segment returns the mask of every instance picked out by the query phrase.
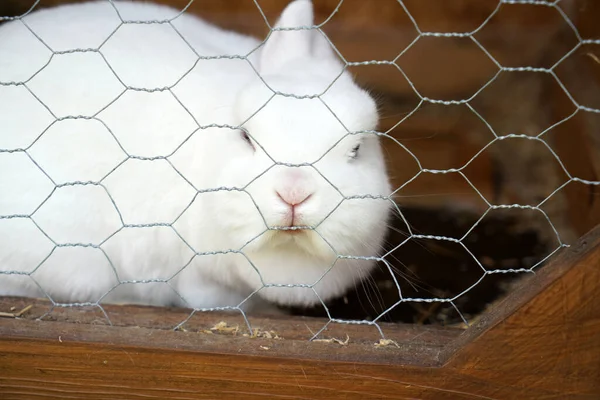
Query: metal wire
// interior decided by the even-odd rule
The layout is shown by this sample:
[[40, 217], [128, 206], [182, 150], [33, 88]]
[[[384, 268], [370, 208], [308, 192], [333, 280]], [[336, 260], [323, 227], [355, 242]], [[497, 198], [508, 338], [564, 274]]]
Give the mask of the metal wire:
[[[574, 182], [590, 185], [600, 185], [599, 181], [591, 181], [572, 175], [565, 167], [559, 156], [545, 141], [546, 132], [582, 113], [600, 113], [600, 109], [592, 108], [578, 103], [556, 73], [557, 67], [584, 44], [600, 44], [600, 40], [584, 39], [560, 6], [560, 0], [552, 1], [500, 0], [496, 7], [480, 26], [469, 32], [428, 32], [421, 30], [411, 13], [402, 0], [398, 0], [398, 5], [408, 16], [417, 34], [416, 38], [392, 60], [372, 60], [349, 63], [322, 30], [344, 4], [344, 0], [340, 0], [332, 13], [319, 25], [291, 28], [276, 28], [270, 25], [258, 1], [253, 2], [271, 32], [259, 46], [248, 54], [234, 55], [201, 56], [172, 23], [191, 6], [192, 0], [172, 19], [144, 21], [124, 20], [112, 0], [106, 0], [112, 5], [121, 22], [97, 48], [78, 48], [61, 51], [54, 50], [28, 25], [26, 17], [38, 6], [39, 0], [24, 14], [17, 17], [0, 17], [0, 21], [18, 20], [50, 53], [49, 60], [25, 81], [3, 81], [0, 75], [0, 87], [22, 86], [42, 105], [53, 120], [27, 147], [17, 148], [0, 147], [0, 156], [17, 153], [25, 155], [31, 163], [49, 179], [54, 188], [30, 214], [0, 214], [0, 220], [27, 219], [51, 242], [53, 247], [47, 256], [30, 272], [0, 269], [0, 275], [27, 275], [52, 303], [52, 307], [70, 307], [91, 306], [99, 308], [110, 324], [110, 319], [102, 304], [104, 298], [121, 285], [163, 283], [175, 290], [170, 282], [198, 257], [223, 254], [238, 254], [245, 257], [262, 281], [262, 288], [275, 287], [307, 287], [320, 299], [315, 287], [325, 275], [315, 283], [308, 285], [266, 283], [258, 269], [244, 251], [248, 245], [270, 230], [286, 228], [269, 228], [265, 220], [266, 228], [239, 248], [202, 252], [197, 250], [177, 231], [175, 224], [192, 205], [197, 197], [206, 193], [227, 191], [245, 193], [261, 213], [247, 187], [277, 165], [311, 167], [340, 194], [340, 203], [324, 217], [325, 221], [345, 200], [380, 199], [391, 202], [393, 207], [405, 222], [408, 230], [406, 239], [384, 255], [360, 256], [337, 253], [337, 259], [358, 259], [384, 263], [391, 272], [388, 259], [393, 252], [411, 240], [441, 241], [457, 244], [468, 253], [481, 269], [481, 277], [469, 287], [452, 297], [416, 298], [403, 296], [399, 283], [391, 274], [401, 296], [398, 301], [372, 320], [352, 320], [333, 318], [325, 303], [321, 301], [330, 321], [312, 337], [316, 338], [332, 323], [373, 325], [384, 335], [379, 323], [386, 314], [402, 303], [449, 303], [467, 323], [454, 302], [475, 287], [488, 275], [530, 273], [567, 244], [563, 242], [557, 229], [541, 206], [568, 184]], [[366, 65], [388, 65], [397, 69], [404, 77], [419, 100], [417, 106], [400, 121], [386, 132], [368, 131], [352, 132], [346, 128], [346, 136], [360, 134], [373, 134], [395, 142], [416, 162], [419, 172], [387, 196], [347, 196], [322, 174], [315, 164], [335, 147], [336, 142], [318, 160], [307, 160], [300, 164], [281, 163], [272, 158], [272, 166], [242, 187], [219, 187], [198, 189], [171, 161], [171, 157], [195, 135], [208, 128], [239, 130], [244, 127], [224, 124], [200, 124], [172, 89], [189, 74], [200, 61], [226, 59], [246, 61], [259, 78], [272, 92], [270, 99], [245, 121], [250, 120], [278, 95], [300, 99], [319, 99], [340, 123], [344, 125], [323, 97], [342, 74], [343, 70], [321, 93], [300, 96], [275, 90], [261, 76], [249, 57], [269, 40], [271, 33], [278, 30], [310, 30], [319, 31], [343, 61], [345, 68]], [[491, 204], [463, 171], [494, 143], [505, 140], [522, 140], [538, 142], [555, 158], [567, 178], [563, 184], [537, 205], [507, 204]], [[496, 81], [500, 72], [524, 71], [551, 76], [576, 108], [574, 112], [535, 136], [519, 134], [498, 135], [482, 115], [470, 104], [486, 88]], [[551, 8], [562, 17], [577, 39], [577, 44], [549, 68], [527, 66], [505, 67], [489, 53], [476, 36], [499, 11], [504, 4], [524, 4]], [[443, 169], [424, 169], [416, 154], [391, 135], [391, 131], [423, 107], [425, 103], [448, 105], [464, 105], [482, 122], [493, 135], [493, 139], [463, 165], [457, 168]], [[424, 37], [433, 37], [442, 39], [469, 38], [498, 68], [493, 77], [468, 98], [453, 100], [435, 99], [422, 95], [398, 62], [405, 53]], [[162, 87], [144, 88], [127, 85], [118, 75], [103, 52], [105, 46], [122, 26], [128, 24], [157, 24], [168, 25], [195, 55], [195, 61], [174, 84]], [[475, 224], [461, 237], [451, 237], [414, 233], [393, 198], [397, 193], [423, 174], [459, 174], [487, 206], [487, 210]], [[529, 268], [487, 270], [465, 245], [465, 239], [489, 212], [497, 209], [523, 209], [540, 213], [552, 229], [558, 241], [558, 246], [545, 258]], [[166, 155], [155, 156], [139, 155], [128, 150], [99, 115], [130, 91], [151, 93], [166, 92], [195, 124], [195, 129]], [[92, 120], [100, 123], [118, 146], [122, 159], [101, 178], [95, 181], [81, 181], [57, 182], [40, 166], [30, 150], [56, 123], [66, 120]], [[59, 56], [74, 53], [95, 53], [101, 58], [121, 86], [121, 91], [100, 110], [92, 115], [57, 116], [30, 87], [30, 82]], [[165, 163], [194, 193], [173, 220], [139, 224], [127, 223], [120, 212], [118, 203], [105, 183], [126, 161], [133, 159], [148, 163]], [[36, 215], [60, 188], [91, 186], [103, 189], [117, 215], [120, 227], [98, 243], [64, 243], [56, 240], [39, 225]], [[163, 279], [121, 279], [103, 245], [123, 229], [163, 227], [171, 230], [190, 251], [191, 257], [174, 275]], [[56, 250], [63, 247], [88, 247], [101, 251], [119, 281], [95, 302], [75, 303], [57, 303], [35, 279], [35, 273], [52, 255]], [[261, 289], [251, 294], [237, 306], [195, 309], [174, 328], [179, 329], [198, 312], [232, 310], [240, 312], [251, 332], [252, 328], [242, 306]], [[316, 229], [318, 225], [301, 228], [313, 229], [335, 253], [335, 249]]]

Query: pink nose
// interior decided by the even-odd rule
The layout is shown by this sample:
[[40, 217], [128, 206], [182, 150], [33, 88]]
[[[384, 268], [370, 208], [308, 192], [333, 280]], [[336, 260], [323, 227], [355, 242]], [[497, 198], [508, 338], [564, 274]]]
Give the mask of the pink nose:
[[281, 200], [288, 204], [293, 208], [307, 201], [312, 195], [311, 193], [307, 193], [302, 191], [289, 190], [287, 191], [283, 191], [281, 192], [277, 191], [276, 193]]
[[284, 168], [280, 176], [280, 180], [277, 187], [274, 188], [277, 195], [280, 199], [291, 207], [293, 215], [295, 212], [295, 207], [306, 202], [311, 197], [314, 190], [314, 185], [310, 176], [305, 169], [293, 168]]

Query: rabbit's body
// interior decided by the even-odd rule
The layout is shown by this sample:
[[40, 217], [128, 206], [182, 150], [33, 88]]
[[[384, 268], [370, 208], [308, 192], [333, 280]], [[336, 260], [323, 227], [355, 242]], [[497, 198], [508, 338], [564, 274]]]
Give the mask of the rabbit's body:
[[[280, 304], [310, 305], [339, 295], [368, 274], [374, 262], [364, 259], [345, 259], [337, 256], [375, 256], [380, 250], [390, 202], [366, 196], [389, 196], [390, 189], [377, 136], [346, 133], [375, 129], [378, 117], [372, 99], [354, 84], [320, 34], [307, 30], [274, 32], [263, 47], [256, 39], [219, 29], [185, 13], [168, 24], [119, 23], [123, 20], [162, 20], [174, 18], [179, 11], [150, 4], [115, 2], [119, 15], [108, 1], [36, 11], [23, 19], [45, 46], [18, 20], [0, 26], [0, 82], [26, 82], [22, 85], [0, 86], [0, 94], [14, 110], [0, 115], [0, 192], [0, 273], [0, 295], [49, 296], [56, 302], [120, 302], [197, 307], [249, 306], [260, 298]], [[282, 14], [281, 26], [312, 25], [312, 9], [309, 1], [298, 0]], [[321, 93], [336, 79], [336, 83], [319, 98], [273, 97], [273, 90], [300, 95]], [[30, 95], [29, 89], [48, 108], [48, 112]]]

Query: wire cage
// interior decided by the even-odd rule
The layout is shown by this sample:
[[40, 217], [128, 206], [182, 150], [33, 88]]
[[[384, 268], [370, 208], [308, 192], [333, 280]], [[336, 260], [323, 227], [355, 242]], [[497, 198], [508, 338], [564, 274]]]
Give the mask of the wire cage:
[[[483, 357], [483, 339], [462, 357], [456, 353], [484, 333], [497, 351], [516, 337], [493, 333], [493, 327], [510, 318], [527, 325], [515, 310], [542, 305], [544, 296], [570, 296], [584, 284], [575, 278], [550, 292], [549, 288], [559, 277], [580, 273], [592, 292], [598, 285], [598, 271], [589, 268], [598, 260], [600, 161], [600, 31], [595, 23], [600, 9], [592, 0], [456, 0], [452, 1], [418, 0], [312, 0], [313, 24], [289, 27], [276, 24], [288, 2], [272, 0], [159, 0], [173, 8], [164, 16], [142, 19], [119, 9], [122, 1], [98, 2], [115, 14], [113, 24], [99, 28], [97, 43], [77, 45], [77, 37], [54, 43], [48, 27], [35, 19], [37, 10], [75, 1], [10, 1], [0, 4], [0, 283], [1, 330], [6, 338], [49, 339], [37, 323], [60, 326], [59, 340], [155, 348], [171, 347], [197, 352], [200, 339], [209, 361], [221, 366], [212, 353], [231, 353], [230, 345], [247, 355], [306, 359], [380, 363], [397, 366], [396, 373], [407, 374], [404, 364], [425, 368], [452, 364], [464, 373], [470, 357]], [[197, 117], [198, 102], [178, 89], [211, 62], [226, 71], [229, 65], [241, 65], [268, 89], [267, 101], [258, 105], [246, 121], [261, 113], [274, 97], [319, 102], [342, 126], [345, 122], [328, 102], [327, 94], [346, 73], [376, 101], [379, 119], [376, 129], [348, 130], [317, 159], [282, 162], [271, 158], [272, 165], [242, 185], [199, 186], [178, 158], [200, 135], [241, 129], [254, 147], [270, 152], [253, 133], [215, 113], [214, 120]], [[317, 282], [268, 282], [247, 250], [254, 240], [279, 229], [268, 224], [249, 187], [275, 167], [310, 168], [338, 192], [339, 200], [321, 219], [326, 222], [345, 202], [382, 200], [392, 205], [382, 248], [369, 254], [347, 254], [336, 250], [318, 228], [322, 222], [298, 228], [310, 230], [336, 254], [324, 276], [339, 263], [368, 262], [376, 265], [371, 273], [351, 283], [341, 294], [322, 300]], [[265, 80], [254, 57], [280, 34], [314, 32], [329, 48], [341, 67], [330, 83], [314, 94], [286, 92]], [[245, 194], [266, 223], [264, 227], [234, 247], [205, 249], [195, 245], [177, 223], [193, 211], [199, 197]], [[233, 303], [193, 307], [177, 289], [176, 277], [203, 257], [244, 256], [262, 282]], [[392, 190], [388, 193], [344, 193], [319, 168], [319, 160], [334, 151], [339, 142], [357, 135], [376, 135], [381, 144]], [[155, 243], [171, 245], [181, 253], [171, 274], [128, 276], [119, 269], [120, 256], [111, 244], [127, 236], [131, 247], [149, 230]], [[215, 26], [254, 37], [243, 55], [200, 51], [177, 20], [188, 14], [197, 15]], [[82, 262], [81, 275], [109, 273], [94, 298], [63, 300], [55, 277], [68, 259]], [[87, 109], [67, 81], [59, 83], [61, 97], [43, 80], [52, 80], [77, 57], [99, 64], [71, 78], [94, 96], [94, 84], [115, 86], [111, 96], [98, 97], [94, 107]], [[181, 53], [182, 64], [145, 84], [139, 69], [120, 64], [113, 42], [131, 40], [131, 60], [158, 60]], [[317, 301], [245, 310], [250, 298], [261, 297], [261, 290], [295, 288], [312, 291]], [[175, 292], [176, 301], [141, 302], [162, 307], [112, 304], [111, 295], [141, 286], [159, 300], [164, 290]], [[110, 229], [79, 238], [53, 226], [59, 213], [66, 226], [82, 220], [88, 226], [98, 221], [95, 211], [111, 217]], [[511, 396], [541, 394], [550, 384], [510, 383], [508, 375], [502, 390], [492, 384], [482, 392]], [[60, 200], [62, 191], [83, 202], [89, 192], [104, 201], [80, 213]], [[38, 298], [17, 297], [7, 288], [26, 280]], [[174, 191], [183, 194], [172, 209], [161, 209], [162, 194]], [[574, 394], [600, 394], [598, 384], [582, 379]], [[177, 39], [168, 47], [152, 41], [155, 28]], [[28, 54], [28, 66], [18, 69], [3, 55]], [[457, 382], [464, 378], [435, 372], [435, 382]], [[22, 266], [14, 257], [17, 248], [30, 255], [32, 262]], [[131, 331], [134, 327], [148, 332], [147, 344]], [[596, 327], [581, 333], [589, 347]], [[129, 109], [136, 124], [125, 123], [121, 113]], [[83, 174], [89, 164], [104, 166], [91, 175]], [[71, 272], [60, 279], [78, 281], [78, 274]], [[579, 323], [594, 313], [591, 302]], [[28, 364], [15, 356], [13, 362], [23, 370]], [[322, 373], [316, 368], [309, 371], [311, 378]], [[69, 159], [62, 170], [52, 166]], [[0, 389], [12, 394], [10, 382]], [[577, 309], [574, 298], [565, 309]], [[13, 201], [28, 194], [25, 204]], [[10, 34], [27, 39], [12, 42]], [[100, 159], [97, 143], [107, 155]], [[268, 393], [281, 393], [275, 384]], [[72, 250], [75, 256], [57, 257]], [[574, 266], [586, 264], [584, 273]]]

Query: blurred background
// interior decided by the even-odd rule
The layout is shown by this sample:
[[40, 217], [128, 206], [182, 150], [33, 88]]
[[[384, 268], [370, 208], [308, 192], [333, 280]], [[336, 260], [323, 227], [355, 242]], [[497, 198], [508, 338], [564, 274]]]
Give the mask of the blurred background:
[[[600, 2], [595, 0], [566, 0], [537, 4], [500, 4], [498, 0], [313, 0], [317, 22], [344, 58], [349, 69], [359, 83], [377, 98], [381, 114], [380, 132], [388, 133], [383, 142], [399, 208], [415, 234], [441, 235], [459, 239], [469, 232], [463, 242], [473, 255], [458, 244], [446, 241], [414, 239], [397, 248], [407, 237], [407, 225], [399, 215], [393, 220], [386, 248], [391, 252], [374, 276], [346, 296], [327, 305], [333, 318], [372, 319], [381, 315], [381, 320], [430, 324], [462, 325], [461, 314], [471, 321], [511, 288], [521, 275], [513, 272], [484, 275], [473, 256], [487, 269], [509, 271], [532, 268], [563, 243], [571, 244], [600, 222], [600, 186], [571, 181], [568, 176], [600, 182], [600, 23]], [[223, 27], [265, 39], [288, 0], [195, 0], [185, 10]], [[18, 17], [32, 7], [34, 0], [4, 0], [0, 2], [0, 16]], [[466, 292], [452, 302], [401, 302], [390, 269], [401, 287], [403, 298], [449, 299]], [[518, 208], [491, 210], [479, 221], [489, 207], [485, 200], [491, 204], [539, 205], [548, 218], [538, 210]], [[321, 307], [309, 310], [288, 310], [298, 314], [327, 316]], [[189, 0], [158, 0], [181, 10], [188, 5]], [[74, 1], [65, 0], [41, 0], [36, 9]], [[436, 174], [420, 172], [421, 168], [439, 170], [460, 169], [462, 173], [454, 172]], [[510, 134], [538, 137], [543, 141], [523, 138], [495, 139]], [[423, 35], [418, 32], [473, 33], [469, 35]], [[425, 98], [461, 103], [451, 104], [421, 100]], [[369, 61], [395, 62], [380, 65]], [[594, 110], [578, 109], [577, 104]]]

